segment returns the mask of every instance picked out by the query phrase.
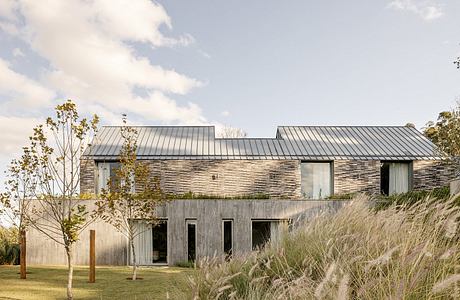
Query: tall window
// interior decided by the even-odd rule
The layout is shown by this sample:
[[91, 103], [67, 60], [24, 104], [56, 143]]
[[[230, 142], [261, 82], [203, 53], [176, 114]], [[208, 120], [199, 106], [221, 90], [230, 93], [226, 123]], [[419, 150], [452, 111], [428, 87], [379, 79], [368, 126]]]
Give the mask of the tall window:
[[197, 234], [196, 229], [196, 220], [186, 220], [186, 224], [187, 244], [187, 257], [188, 261], [195, 261], [196, 259]]
[[[134, 241], [133, 240], [137, 258], [137, 263], [140, 265], [151, 265], [157, 263], [167, 263], [167, 220], [162, 220], [157, 224], [153, 225], [145, 220], [131, 220], [135, 234]], [[129, 246], [130, 260], [130, 264], [132, 264], [132, 250]]]
[[116, 162], [98, 162], [97, 165], [98, 172], [97, 173], [98, 178], [97, 179], [97, 183], [96, 192], [97, 194], [101, 193], [102, 189], [107, 189], [107, 184], [109, 179], [114, 178], [115, 178], [116, 174], [116, 170], [120, 167], [120, 163]]
[[332, 193], [332, 163], [328, 162], [301, 162], [301, 192], [303, 197], [307, 199], [321, 199], [329, 197]]
[[223, 220], [222, 224], [223, 238], [222, 237], [223, 250], [225, 254], [226, 257], [230, 257], [232, 256], [233, 246], [233, 220]]
[[412, 166], [411, 162], [381, 162], [381, 190], [382, 194], [386, 195], [390, 195], [408, 192], [409, 191], [411, 182]]

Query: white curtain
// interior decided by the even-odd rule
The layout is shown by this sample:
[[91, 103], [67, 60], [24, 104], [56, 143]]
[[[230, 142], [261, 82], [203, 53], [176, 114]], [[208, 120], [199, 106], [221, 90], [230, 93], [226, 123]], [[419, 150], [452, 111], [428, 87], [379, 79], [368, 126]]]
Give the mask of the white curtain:
[[288, 222], [285, 220], [280, 220], [278, 221], [274, 221], [270, 222], [270, 243], [275, 246], [279, 244], [281, 242], [282, 236], [288, 229]]
[[389, 193], [390, 195], [408, 192], [409, 188], [409, 163], [390, 163], [389, 168]]
[[[152, 229], [152, 225], [142, 220], [136, 220], [132, 222], [134, 222], [135, 234], [137, 235], [134, 239], [134, 246], [136, 253], [136, 260], [138, 265], [151, 265], [153, 262], [153, 252]], [[132, 258], [132, 253], [131, 254], [131, 264], [133, 263]], [[130, 247], [130, 253], [132, 251]]]
[[110, 163], [101, 162], [97, 164], [98, 168], [98, 180], [97, 191], [98, 195], [100, 193], [102, 189], [106, 189], [107, 187], [107, 183], [110, 177]]
[[311, 199], [322, 199], [330, 196], [331, 192], [331, 167], [330, 163], [315, 162], [301, 163], [301, 191], [304, 198]]

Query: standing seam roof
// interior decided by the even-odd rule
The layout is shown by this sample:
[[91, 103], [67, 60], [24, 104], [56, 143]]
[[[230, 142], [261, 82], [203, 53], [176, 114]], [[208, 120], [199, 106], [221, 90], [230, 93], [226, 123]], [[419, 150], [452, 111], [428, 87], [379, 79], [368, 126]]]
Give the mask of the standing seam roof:
[[[138, 151], [137, 155], [139, 159], [265, 159], [332, 160], [349, 159], [362, 160], [409, 160], [442, 159], [441, 155], [432, 142], [414, 128], [398, 126], [278, 126], [275, 138], [219, 138], [215, 136], [215, 128], [211, 126], [132, 126], [138, 131]], [[117, 160], [123, 142], [120, 133], [121, 127], [115, 126], [104, 126], [84, 153], [84, 157], [100, 160]]]

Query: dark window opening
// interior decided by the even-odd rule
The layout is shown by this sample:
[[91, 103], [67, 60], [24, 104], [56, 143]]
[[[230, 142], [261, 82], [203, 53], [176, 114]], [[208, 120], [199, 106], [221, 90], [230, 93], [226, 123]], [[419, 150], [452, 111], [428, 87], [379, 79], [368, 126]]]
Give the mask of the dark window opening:
[[232, 223], [234, 223], [230, 220], [224, 220], [223, 223], [223, 249], [226, 256], [227, 257], [231, 257], [232, 253], [232, 243], [233, 245], [232, 236]]
[[167, 263], [167, 221], [160, 221], [160, 224], [153, 225], [152, 230], [152, 263]]
[[412, 166], [411, 162], [403, 161], [387, 161], [381, 163], [380, 174], [380, 190], [383, 195], [391, 195], [405, 193], [409, 191], [411, 186], [412, 176]]
[[382, 194], [384, 195], [388, 195], [389, 193], [389, 164], [387, 163], [382, 163], [380, 173], [381, 182], [380, 183], [380, 189]]
[[253, 250], [256, 250], [264, 247], [265, 244], [270, 240], [271, 236], [271, 222], [269, 221], [253, 221], [252, 224], [252, 246]]
[[195, 261], [196, 259], [196, 224], [194, 223], [187, 223], [187, 257], [189, 261]]

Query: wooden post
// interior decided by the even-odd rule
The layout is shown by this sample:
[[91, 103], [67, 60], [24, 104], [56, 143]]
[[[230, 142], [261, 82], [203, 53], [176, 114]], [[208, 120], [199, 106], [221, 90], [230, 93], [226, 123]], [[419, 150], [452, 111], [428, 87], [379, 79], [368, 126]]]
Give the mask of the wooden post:
[[90, 230], [90, 265], [89, 282], [91, 283], [95, 283], [95, 266], [96, 262], [95, 251], [95, 230]]
[[26, 279], [26, 234], [25, 230], [21, 230], [20, 235], [20, 278], [22, 279]]

